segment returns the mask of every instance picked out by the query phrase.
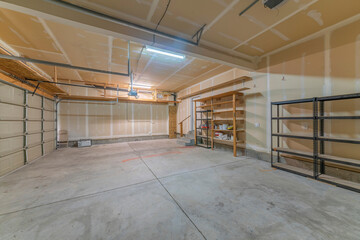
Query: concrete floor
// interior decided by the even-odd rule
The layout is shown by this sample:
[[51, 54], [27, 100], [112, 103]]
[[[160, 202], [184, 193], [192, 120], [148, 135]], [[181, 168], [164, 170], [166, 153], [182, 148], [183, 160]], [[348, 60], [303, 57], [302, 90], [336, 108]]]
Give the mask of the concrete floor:
[[269, 163], [246, 157], [232, 158], [232, 152], [214, 151], [196, 147], [184, 147], [177, 145], [175, 140], [151, 140], [147, 141], [101, 145], [81, 149], [71, 148], [58, 150], [11, 174], [0, 179], [0, 239], [135, 239], [166, 239], [278, 239], [360, 239], [360, 194], [289, 173], [271, 169]]

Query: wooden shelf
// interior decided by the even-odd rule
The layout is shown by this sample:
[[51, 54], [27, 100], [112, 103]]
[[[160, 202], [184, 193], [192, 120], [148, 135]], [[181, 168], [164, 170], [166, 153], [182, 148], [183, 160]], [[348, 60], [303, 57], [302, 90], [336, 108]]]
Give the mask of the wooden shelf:
[[[215, 122], [228, 121], [233, 121], [232, 117], [230, 120], [230, 118], [228, 119], [219, 119], [211, 120]], [[246, 119], [244, 118], [237, 118], [236, 121], [243, 121]]]
[[203, 147], [208, 148], [212, 147], [210, 145], [208, 146], [205, 144], [200, 144], [199, 143], [196, 145]]
[[[223, 110], [225, 111], [220, 111], [212, 112], [212, 114], [216, 114], [227, 113], [231, 113], [234, 111], [232, 110]], [[236, 112], [244, 112], [244, 110], [242, 109], [237, 109]]]
[[[181, 100], [194, 96], [204, 93], [219, 89], [230, 86], [232, 86], [235, 84], [239, 84], [245, 82], [243, 81], [248, 81], [252, 80], [252, 78], [247, 76], [243, 76], [226, 82], [220, 84], [202, 89], [193, 93], [188, 94], [184, 96], [177, 98]], [[237, 91], [242, 91], [250, 89], [251, 88], [244, 87], [240, 87], [242, 88], [237, 89]]]
[[[234, 101], [225, 101], [221, 102], [217, 102], [212, 104], [205, 104], [197, 107], [202, 108], [209, 107], [219, 105], [225, 104], [229, 104], [233, 102]], [[241, 99], [237, 99], [237, 101], [239, 100]]]
[[[213, 138], [213, 141], [221, 144], [228, 145], [232, 146], [233, 144], [233, 140], [225, 140], [221, 139]], [[237, 140], [237, 145], [235, 146], [245, 148], [245, 144], [242, 143], [244, 142], [238, 141]]]
[[354, 182], [349, 181], [338, 178], [331, 176], [323, 174], [317, 178], [325, 182], [339, 186], [352, 189], [353, 190], [360, 191], [360, 183]]
[[281, 163], [273, 163], [273, 166], [276, 168], [294, 173], [299, 174], [304, 176], [313, 177], [313, 173], [312, 171], [297, 167], [292, 166], [287, 164]]
[[319, 154], [318, 157], [323, 160], [333, 162], [345, 164], [356, 166], [360, 166], [360, 160], [346, 158], [334, 156], [331, 155]]
[[[212, 129], [212, 131], [227, 132], [232, 132], [235, 130], [224, 130], [216, 129]], [[236, 131], [238, 132], [243, 131], [245, 131], [245, 129], [237, 129]]]
[[[231, 91], [229, 92], [228, 92], [216, 95], [203, 98], [194, 100], [194, 102], [201, 102], [208, 101], [212, 99], [218, 99], [229, 96], [232, 96], [233, 94], [241, 96], [244, 94], [237, 91]], [[244, 88], [244, 90], [248, 89], [250, 88]]]
[[[210, 113], [207, 117], [211, 117], [211, 122], [213, 127], [215, 127], [215, 123], [219, 124], [226, 123], [233, 126], [235, 128], [233, 130], [223, 129], [225, 130], [215, 129], [210, 129], [210, 137], [209, 132], [200, 132], [200, 137], [204, 137], [204, 133], [207, 135], [206, 139], [211, 140], [211, 148], [213, 149], [215, 143], [223, 144], [233, 146], [233, 154], [235, 158], [237, 155], [237, 147], [245, 147], [245, 144], [241, 144], [238, 142], [234, 143], [234, 141], [228, 140], [215, 139], [214, 132], [221, 132], [229, 134], [232, 134], [234, 138], [245, 138], [245, 134], [236, 134], [245, 131], [244, 126], [245, 122], [245, 115], [241, 115], [239, 118], [239, 114], [233, 114], [236, 113], [240, 113], [245, 114], [245, 108], [238, 105], [245, 106], [244, 94], [237, 91], [228, 92], [200, 99], [194, 100], [195, 106], [195, 123], [197, 114], [203, 112], [204, 109], [208, 109], [207, 114]], [[221, 114], [223, 113], [229, 113], [229, 115], [219, 116], [220, 119], [215, 119], [214, 115]], [[214, 110], [214, 106], [218, 106], [215, 111]], [[195, 132], [195, 140], [196, 136], [197, 132]], [[197, 125], [194, 126], [197, 128]]]

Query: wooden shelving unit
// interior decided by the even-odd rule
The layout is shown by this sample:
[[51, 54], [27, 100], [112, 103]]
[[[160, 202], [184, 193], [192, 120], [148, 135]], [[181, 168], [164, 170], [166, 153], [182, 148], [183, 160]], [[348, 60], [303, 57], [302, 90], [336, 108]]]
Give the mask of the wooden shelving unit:
[[[312, 98], [275, 102], [271, 103], [271, 114], [272, 118], [271, 127], [272, 131], [271, 146], [271, 163], [273, 167], [294, 173], [314, 178], [320, 181], [322, 181], [355, 191], [360, 192], [360, 183], [342, 179], [334, 176], [330, 176], [326, 167], [331, 167], [360, 173], [360, 159], [353, 159], [332, 155], [325, 152], [325, 142], [333, 142], [345, 144], [353, 144], [356, 149], [360, 143], [360, 139], [332, 136], [325, 135], [325, 130], [326, 120], [339, 120], [343, 121], [350, 120], [360, 120], [360, 116], [334, 116], [331, 111], [325, 114], [325, 103], [335, 101], [356, 99], [360, 100], [360, 93], [343, 95]], [[313, 127], [312, 133], [282, 133], [280, 127], [283, 120], [289, 121], [294, 120], [311, 120]], [[311, 103], [313, 114], [304, 116], [295, 115], [289, 116], [280, 116], [280, 107], [287, 104]], [[302, 151], [289, 148], [281, 147], [282, 138], [294, 138], [307, 140], [313, 143], [312, 151]], [[312, 171], [286, 164], [282, 162], [280, 157], [290, 158], [310, 163], [314, 166]], [[276, 121], [276, 131], [273, 133], [273, 121]], [[277, 116], [272, 116], [274, 111]], [[277, 154], [274, 156], [273, 152]]]
[[[209, 130], [205, 135], [203, 130], [199, 128], [199, 124], [197, 120], [195, 120], [195, 138], [195, 144], [201, 146], [204, 144], [204, 135], [208, 143], [210, 142], [211, 149], [214, 149], [214, 143], [215, 143], [233, 146], [233, 152], [234, 156], [237, 156], [237, 147], [244, 147], [245, 143], [245, 102], [243, 93], [236, 91], [233, 91], [195, 100], [194, 101], [197, 117], [199, 113], [203, 113], [205, 112], [210, 113], [210, 119]], [[222, 135], [222, 138], [216, 137], [217, 134]], [[209, 131], [211, 135], [208, 134]], [[232, 128], [228, 127], [232, 126]]]

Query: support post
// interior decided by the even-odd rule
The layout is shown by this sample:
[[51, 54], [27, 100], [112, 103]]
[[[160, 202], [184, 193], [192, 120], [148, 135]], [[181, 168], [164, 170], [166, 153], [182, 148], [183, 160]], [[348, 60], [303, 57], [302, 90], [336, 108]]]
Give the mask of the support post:
[[271, 167], [273, 167], [273, 118], [272, 120], [273, 116], [273, 105], [274, 104], [270, 103], [270, 128], [271, 138], [270, 142], [271, 148], [270, 155], [271, 153]]
[[[279, 119], [280, 115], [280, 107], [281, 106], [277, 105], [277, 131], [278, 135], [280, 132], [280, 123]], [[280, 146], [280, 138], [281, 137], [277, 136], [277, 148], [281, 147]], [[277, 152], [277, 162], [280, 162], [280, 154], [281, 153]]]
[[28, 90], [25, 90], [24, 93], [24, 118], [23, 122], [24, 136], [23, 140], [24, 156], [24, 165], [27, 164], [28, 160], [27, 155], [27, 122], [28, 110], [27, 112], [28, 104]]
[[194, 101], [195, 110], [194, 108], [195, 112], [194, 116], [195, 114], [195, 118], [194, 125], [195, 125], [194, 130], [195, 145], [197, 145], [197, 116], [196, 105], [196, 101]]
[[[324, 101], [319, 101], [319, 113], [321, 117], [325, 116], [324, 115]], [[320, 136], [324, 136], [324, 124], [325, 122], [323, 118], [322, 117], [320, 120]], [[325, 174], [325, 163], [323, 159], [321, 159], [320, 162], [320, 174]], [[324, 141], [320, 139], [320, 154], [324, 154], [325, 152], [325, 146]]]
[[211, 115], [211, 148], [213, 151], [214, 147], [214, 128], [215, 130], [214, 125], [214, 116], [213, 112], [214, 110], [213, 103], [213, 99], [211, 99], [211, 113], [210, 111]]
[[44, 154], [44, 98], [42, 95], [41, 100], [41, 145], [42, 157]]
[[318, 115], [318, 102], [317, 98], [314, 98], [313, 101], [313, 162], [313, 174], [315, 179], [317, 179], [318, 175], [318, 162], [317, 164], [318, 156]]
[[237, 140], [236, 142], [237, 137], [236, 120], [236, 94], [233, 94], [233, 103], [232, 101], [233, 105], [233, 154], [235, 158], [237, 155]]

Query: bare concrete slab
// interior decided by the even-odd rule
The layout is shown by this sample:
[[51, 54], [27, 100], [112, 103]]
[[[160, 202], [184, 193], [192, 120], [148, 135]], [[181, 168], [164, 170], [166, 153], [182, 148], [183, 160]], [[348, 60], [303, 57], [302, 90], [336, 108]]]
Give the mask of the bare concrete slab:
[[157, 181], [153, 181], [139, 185], [105, 192], [90, 196], [47, 205], [15, 213], [0, 216], [0, 227], [1, 239], [51, 239], [55, 240], [74, 239], [124, 239], [128, 240], [149, 239], [202, 239], [202, 237], [196, 229], [173, 201], [167, 193]]
[[172, 239], [360, 239], [360, 194], [330, 185], [278, 170], [271, 169], [269, 163], [251, 158], [240, 157], [234, 158], [231, 152], [216, 151], [195, 147], [186, 148], [176, 144], [176, 140], [154, 140], [149, 141], [100, 145], [82, 149], [72, 148], [58, 150], [35, 162], [11, 174], [0, 179], [0, 239]]

